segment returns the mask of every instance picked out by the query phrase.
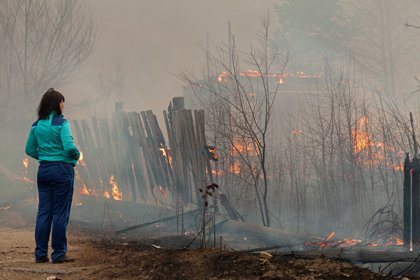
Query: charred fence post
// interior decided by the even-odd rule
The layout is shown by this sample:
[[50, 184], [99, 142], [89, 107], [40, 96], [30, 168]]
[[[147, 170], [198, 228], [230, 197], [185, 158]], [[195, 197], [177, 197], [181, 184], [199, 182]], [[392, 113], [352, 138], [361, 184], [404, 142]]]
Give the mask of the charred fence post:
[[403, 235], [404, 245], [409, 246], [411, 238], [411, 197], [411, 164], [410, 160], [409, 155], [407, 152], [406, 155], [404, 163], [404, 172], [403, 195], [403, 218], [404, 224]]
[[420, 166], [419, 164], [420, 162], [418, 157], [414, 157], [412, 163], [413, 167], [412, 176], [412, 192], [411, 190], [412, 198], [412, 239], [413, 243], [418, 243], [420, 240], [420, 227], [419, 206], [420, 192], [419, 187], [420, 183], [419, 178], [420, 180]]
[[404, 224], [403, 233], [404, 245], [408, 246], [412, 243], [420, 243], [420, 160], [416, 155], [411, 162], [409, 156], [407, 152], [404, 164], [404, 174], [403, 197], [403, 216]]

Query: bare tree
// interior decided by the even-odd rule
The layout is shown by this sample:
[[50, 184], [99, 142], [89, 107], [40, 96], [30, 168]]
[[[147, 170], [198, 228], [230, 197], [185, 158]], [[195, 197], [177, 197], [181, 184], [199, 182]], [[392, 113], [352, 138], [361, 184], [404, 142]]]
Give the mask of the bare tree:
[[48, 87], [58, 87], [68, 81], [70, 76], [87, 58], [92, 52], [95, 34], [92, 20], [83, 5], [78, 0], [59, 0], [55, 1], [33, 0], [0, 0], [0, 97], [2, 101], [0, 107], [0, 115], [6, 117], [6, 121], [16, 117], [15, 108], [21, 108], [18, 115], [26, 114], [25, 118], [33, 114], [33, 104], [37, 102], [40, 96]]
[[104, 66], [99, 67], [97, 78], [98, 80], [96, 87], [101, 99], [100, 100], [103, 104], [105, 111], [105, 116], [108, 117], [108, 103], [110, 98], [112, 94], [118, 93], [121, 98], [123, 94], [125, 74], [122, 69], [120, 61], [116, 61], [111, 67], [102, 67]]
[[[250, 44], [250, 50], [246, 53], [240, 52], [237, 48], [234, 37], [230, 35], [228, 46], [218, 47], [215, 54], [206, 49], [207, 66], [202, 75], [198, 77], [192, 73], [182, 72], [180, 77], [191, 89], [196, 95], [205, 109], [207, 115], [209, 130], [217, 135], [218, 144], [223, 145], [241, 167], [241, 174], [255, 190], [255, 195], [260, 212], [263, 225], [271, 226], [268, 201], [269, 185], [267, 162], [269, 148], [269, 129], [272, 119], [274, 104], [282, 79], [284, 70], [287, 60], [287, 56], [281, 57], [279, 51], [269, 46], [271, 38], [270, 17], [261, 20], [262, 31], [258, 36], [257, 41]], [[240, 64], [249, 66], [252, 71], [242, 71]]]
[[291, 1], [285, 1], [277, 8], [281, 25], [281, 41], [289, 41], [296, 55], [291, 60], [295, 59], [299, 69], [310, 69], [317, 64], [320, 72], [323, 64], [323, 58], [332, 56], [342, 59], [350, 53], [354, 56], [359, 69], [363, 71], [363, 77], [369, 77], [382, 86], [384, 90], [393, 94], [397, 94], [406, 89], [408, 78], [415, 68], [416, 49], [416, 40], [414, 40], [406, 22], [417, 13], [420, 6], [418, 1], [406, 0], [402, 1], [382, 0], [368, 0], [362, 1], [340, 0], [316, 1], [295, 0]]

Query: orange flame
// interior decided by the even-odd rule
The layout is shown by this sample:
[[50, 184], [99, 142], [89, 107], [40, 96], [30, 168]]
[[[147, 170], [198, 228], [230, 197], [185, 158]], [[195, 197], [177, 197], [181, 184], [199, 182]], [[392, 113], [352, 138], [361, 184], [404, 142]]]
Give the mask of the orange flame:
[[403, 161], [401, 161], [400, 164], [396, 165], [391, 165], [391, 168], [395, 171], [404, 171], [404, 168]]
[[212, 170], [212, 175], [215, 176], [222, 176], [224, 173], [224, 171], [219, 169], [214, 169], [216, 170]]
[[20, 179], [24, 182], [27, 183], [33, 183], [33, 179], [32, 181], [28, 176], [29, 159], [28, 157], [24, 157], [22, 160], [22, 163], [25, 169], [25, 176], [22, 178], [18, 178]]
[[352, 128], [352, 133], [354, 144], [353, 143], [354, 149], [354, 151], [356, 154], [369, 147], [371, 144], [370, 138], [368, 133], [365, 129], [368, 122], [368, 118], [365, 116], [361, 116], [357, 122], [356, 126], [353, 130]]
[[112, 189], [112, 196], [114, 200], [122, 200], [122, 192], [119, 191], [119, 187], [115, 179], [114, 175], [111, 175], [109, 179], [109, 184], [111, 185]]
[[27, 168], [28, 170], [29, 162], [29, 158], [27, 157], [25, 157], [22, 159], [22, 163], [26, 170]]
[[90, 195], [89, 191], [85, 184], [83, 183], [82, 189], [81, 190], [81, 194], [84, 195]]
[[103, 196], [107, 199], [109, 199], [111, 197], [109, 192], [108, 191], [104, 191], [103, 194]]
[[80, 165], [85, 166], [86, 166], [86, 164], [84, 160], [84, 155], [82, 151], [80, 151], [80, 155], [78, 161]]
[[326, 241], [328, 241], [334, 236], [335, 232], [333, 232], [335, 231], [331, 232], [325, 240]]
[[292, 136], [293, 135], [296, 135], [303, 134], [303, 131], [298, 129], [295, 129], [291, 131]]
[[227, 79], [229, 75], [227, 72], [223, 71], [218, 75], [217, 79], [219, 83], [220, 82], [225, 82]]
[[166, 148], [164, 145], [160, 144], [159, 147], [159, 149], [163, 157], [168, 160], [170, 166], [171, 164], [172, 166], [172, 157], [170, 153], [169, 148]]
[[243, 144], [245, 143], [234, 142], [232, 148], [232, 155], [246, 154], [252, 156], [256, 156], [257, 154], [257, 153], [254, 147], [253, 143], [249, 143]]
[[387, 242], [386, 241], [385, 245], [391, 245], [402, 246], [404, 245], [404, 241], [401, 239], [397, 237], [392, 237], [390, 238], [389, 238]]
[[239, 163], [240, 162], [235, 160], [235, 161], [230, 164], [229, 167], [229, 172], [237, 175], [240, 173], [241, 169], [241, 168]]

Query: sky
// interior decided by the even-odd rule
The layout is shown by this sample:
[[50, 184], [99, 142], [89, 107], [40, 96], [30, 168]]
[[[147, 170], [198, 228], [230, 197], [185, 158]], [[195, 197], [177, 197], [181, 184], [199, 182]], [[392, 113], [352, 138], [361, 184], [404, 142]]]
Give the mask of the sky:
[[97, 94], [97, 76], [100, 71], [114, 71], [115, 65], [119, 65], [124, 75], [123, 91], [110, 97], [111, 104], [114, 100], [124, 102], [126, 111], [152, 110], [158, 115], [166, 108], [172, 97], [182, 95], [182, 84], [174, 75], [180, 68], [191, 69], [199, 69], [205, 60], [199, 45], [205, 45], [208, 34], [211, 47], [227, 41], [227, 28], [229, 20], [239, 47], [246, 50], [258, 31], [259, 19], [267, 14], [269, 10], [274, 25], [278, 23], [273, 4], [281, 1], [267, 0], [215, 0], [209, 1], [195, 0], [89, 0], [85, 3], [91, 14], [97, 30], [97, 36], [93, 53], [73, 81], [67, 85], [63, 91], [68, 92], [90, 102], [91, 98]]

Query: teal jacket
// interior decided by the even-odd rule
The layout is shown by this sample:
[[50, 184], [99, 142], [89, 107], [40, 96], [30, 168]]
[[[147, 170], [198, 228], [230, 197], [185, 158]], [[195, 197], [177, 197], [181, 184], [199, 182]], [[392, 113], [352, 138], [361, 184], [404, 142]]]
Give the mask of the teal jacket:
[[47, 161], [71, 163], [74, 167], [79, 159], [80, 153], [74, 143], [69, 121], [65, 119], [62, 115], [56, 115], [55, 113], [51, 113], [48, 119], [39, 119], [32, 125], [25, 149], [26, 154], [40, 162]]

